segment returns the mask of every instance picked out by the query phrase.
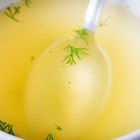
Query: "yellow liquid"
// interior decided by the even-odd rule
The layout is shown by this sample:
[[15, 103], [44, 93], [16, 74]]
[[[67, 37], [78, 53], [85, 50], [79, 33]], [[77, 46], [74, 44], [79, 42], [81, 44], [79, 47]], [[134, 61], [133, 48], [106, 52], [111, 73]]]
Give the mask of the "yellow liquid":
[[[63, 40], [53, 45], [46, 50], [39, 58], [34, 65], [29, 76], [26, 88], [25, 97], [25, 106], [26, 114], [29, 126], [34, 136], [36, 136], [36, 139], [42, 139], [46, 137], [46, 134], [52, 133], [55, 139], [68, 140], [77, 140], [77, 137], [81, 136], [94, 122], [97, 117], [102, 110], [105, 103], [109, 94], [110, 80], [111, 79], [110, 68], [109, 62], [107, 61], [106, 57], [98, 48], [94, 43], [94, 39], [88, 39], [89, 45], [90, 46], [86, 46], [84, 40], [74, 39], [67, 40]], [[66, 53], [64, 49], [68, 44], [80, 48], [82, 47], [90, 49], [85, 53], [89, 54], [87, 56], [83, 55], [81, 60], [77, 60], [74, 56], [74, 58], [77, 63], [72, 65], [63, 63]], [[55, 129], [55, 124], [59, 124], [63, 129], [60, 135]], [[92, 38], [91, 35], [88, 35]]]
[[[0, 50], [0, 104], [1, 102], [0, 111], [0, 119], [13, 124], [15, 132], [17, 135], [27, 139], [35, 139], [31, 132], [26, 120], [24, 108], [25, 84], [28, 78], [29, 73], [33, 63], [34, 63], [40, 54], [51, 44], [62, 38], [70, 35], [72, 30], [81, 25], [88, 2], [87, 0], [79, 1], [81, 0], [75, 1], [74, 0], [68, 1], [64, 0], [60, 1], [50, 0], [47, 1], [42, 0], [38, 1], [34, 1], [30, 9], [24, 7], [19, 17], [20, 17], [22, 22], [18, 23], [12, 21], [2, 14], [0, 17], [0, 43], [1, 41]], [[96, 33], [96, 38], [97, 42], [107, 54], [110, 60], [112, 67], [112, 86], [109, 100], [100, 116], [94, 125], [78, 138], [80, 140], [111, 140], [112, 138], [120, 136], [140, 128], [140, 112], [139, 108], [140, 104], [140, 89], [139, 85], [140, 81], [140, 44], [139, 35], [140, 31], [139, 20], [122, 9], [111, 5], [107, 4], [105, 10], [104, 8], [102, 19], [111, 16], [111, 18], [108, 25], [98, 29]], [[32, 56], [36, 56], [34, 60], [30, 60]]]

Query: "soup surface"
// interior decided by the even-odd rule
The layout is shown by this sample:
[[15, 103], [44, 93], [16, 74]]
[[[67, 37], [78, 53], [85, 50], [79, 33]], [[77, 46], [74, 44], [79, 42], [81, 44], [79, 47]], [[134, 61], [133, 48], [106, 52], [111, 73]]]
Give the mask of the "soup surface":
[[[75, 1], [73, 0], [69, 1], [63, 0], [55, 1], [57, 0], [34, 0], [29, 8], [23, 6], [20, 13], [17, 17], [20, 21], [16, 22], [9, 18], [3, 14], [0, 15], [0, 45], [0, 97], [1, 95], [0, 102], [1, 103], [0, 110], [0, 120], [13, 124], [13, 129], [18, 136], [31, 140], [34, 139], [38, 139], [31, 129], [32, 124], [27, 119], [27, 115], [25, 109], [25, 93], [28, 79], [34, 64], [45, 49], [53, 43], [60, 39], [71, 35], [73, 29], [77, 29], [81, 25], [84, 18], [84, 15], [88, 2], [87, 0], [79, 0]], [[140, 85], [139, 87], [140, 79], [140, 42], [139, 38], [140, 30], [140, 20], [120, 7], [106, 3], [101, 19], [100, 26], [97, 30], [95, 38], [96, 41], [106, 53], [110, 61], [112, 69], [112, 83], [109, 99], [102, 112], [94, 124], [77, 138], [83, 140], [87, 139], [90, 140], [111, 140], [112, 138], [120, 136], [140, 128], [140, 112], [139, 108], [140, 104]]]

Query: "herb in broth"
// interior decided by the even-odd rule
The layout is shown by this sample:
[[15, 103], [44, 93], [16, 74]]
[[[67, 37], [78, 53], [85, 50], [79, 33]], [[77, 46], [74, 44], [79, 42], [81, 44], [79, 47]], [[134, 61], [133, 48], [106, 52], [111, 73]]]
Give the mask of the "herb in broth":
[[[45, 140], [55, 140], [52, 134], [50, 134], [52, 133], [48, 134]], [[55, 124], [55, 126], [56, 130], [61, 131], [62, 131], [62, 129], [59, 125]]]
[[87, 33], [86, 29], [82, 28], [81, 28], [77, 30], [73, 30], [75, 34], [74, 36], [75, 38], [83, 40], [86, 44], [88, 46]]
[[2, 121], [0, 119], [0, 130], [14, 136], [15, 135], [13, 131], [13, 125], [10, 124]]
[[109, 23], [109, 19], [110, 21], [111, 16], [107, 17], [106, 19], [102, 20], [101, 19], [98, 25], [98, 27], [102, 27], [108, 25]]
[[16, 17], [20, 12], [20, 8], [22, 7], [16, 6], [11, 7], [13, 6], [9, 7], [8, 6], [5, 13], [4, 11], [4, 14], [13, 20], [17, 22], [19, 21]]
[[[66, 53], [66, 55], [63, 61], [64, 62], [67, 64], [68, 64], [72, 65], [77, 63], [77, 59], [81, 60], [82, 56], [87, 55], [88, 55], [87, 51], [90, 49], [86, 48], [77, 48], [76, 46], [68, 45], [64, 48], [64, 50]], [[74, 30], [75, 33], [74, 38], [79, 39], [85, 42], [86, 46], [88, 46], [89, 42], [88, 44], [87, 35], [87, 31], [85, 29], [81, 29], [81, 28], [77, 30]]]
[[55, 125], [55, 126], [58, 131], [62, 131], [62, 128], [56, 124]]
[[29, 0], [23, 0], [26, 6], [29, 7], [30, 7], [31, 1]]
[[68, 64], [72, 65], [77, 63], [76, 60], [77, 59], [81, 60], [81, 57], [85, 55], [88, 55], [87, 50], [88, 52], [88, 48], [77, 48], [73, 46], [69, 45], [67, 45], [65, 49], [65, 50], [67, 54], [65, 57], [65, 59], [63, 61], [67, 64]]
[[52, 135], [53, 134], [48, 134], [48, 135], [45, 140], [54, 140], [54, 139]]
[[[66, 53], [66, 55], [63, 61], [64, 62], [67, 64], [74, 65], [72, 64], [76, 64], [78, 59], [81, 60], [82, 56], [87, 55], [88, 55], [87, 51], [90, 49], [86, 48], [79, 48], [75, 46], [73, 46], [69, 44], [64, 48], [64, 49]], [[74, 37], [74, 38], [82, 40], [85, 42], [86, 46], [90, 45], [89, 44], [87, 37], [87, 33], [88, 34], [86, 30], [86, 29], [81, 28], [77, 30], [73, 30], [75, 34]], [[106, 18], [107, 19], [102, 20], [101, 19], [98, 25], [98, 27], [102, 27], [107, 25], [109, 24], [108, 22], [111, 17], [110, 16]]]
[[[17, 19], [17, 16], [20, 12], [21, 6], [18, 6], [12, 5], [8, 7], [7, 7], [4, 13], [6, 16], [13, 20], [17, 22], [19, 22], [19, 19]], [[29, 0], [21, 0], [23, 1], [25, 6], [30, 7], [31, 1]]]

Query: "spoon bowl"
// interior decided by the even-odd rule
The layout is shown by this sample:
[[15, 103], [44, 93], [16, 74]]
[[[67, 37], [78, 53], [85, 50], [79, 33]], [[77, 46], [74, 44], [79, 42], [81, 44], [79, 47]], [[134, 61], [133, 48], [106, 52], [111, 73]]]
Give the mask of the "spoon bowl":
[[[94, 39], [92, 40], [88, 39], [89, 46], [82, 40], [72, 38], [60, 41], [54, 44], [48, 48], [46, 50], [35, 63], [30, 73], [26, 88], [25, 97], [25, 108], [27, 116], [28, 123], [30, 128], [37, 138], [44, 137], [51, 132], [56, 139], [66, 140], [75, 140], [87, 129], [92, 125], [98, 116], [101, 112], [108, 98], [110, 85], [111, 81], [111, 73], [110, 64], [104, 52], [95, 44]], [[65, 50], [67, 45], [72, 46], [76, 46], [76, 50], [83, 48], [79, 54], [80, 59], [74, 54], [73, 58], [66, 60], [65, 58], [70, 55], [65, 52], [69, 50]], [[55, 124], [60, 125], [63, 129], [60, 135], [55, 129]]]

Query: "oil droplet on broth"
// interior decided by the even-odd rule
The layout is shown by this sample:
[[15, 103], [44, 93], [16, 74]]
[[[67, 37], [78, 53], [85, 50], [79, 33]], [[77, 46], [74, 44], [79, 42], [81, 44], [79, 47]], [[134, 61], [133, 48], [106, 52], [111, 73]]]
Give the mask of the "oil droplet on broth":
[[[47, 133], [53, 133], [56, 138], [63, 140], [70, 140], [75, 138], [79, 135], [93, 123], [101, 111], [108, 96], [108, 92], [110, 81], [110, 75], [109, 64], [105, 56], [93, 42], [89, 47], [88, 55], [82, 56], [82, 60], [76, 60], [77, 63], [72, 65], [63, 63], [63, 61], [66, 55], [64, 48], [69, 44], [81, 48], [87, 47], [84, 42], [79, 40], [73, 41], [73, 39], [68, 39], [70, 40], [61, 41], [51, 46], [45, 51], [34, 65], [30, 74], [27, 84], [25, 98], [25, 104], [27, 117], [30, 128], [35, 135], [38, 139], [43, 136], [45, 137]], [[58, 124], [64, 129], [59, 136], [54, 128], [54, 124]]]

